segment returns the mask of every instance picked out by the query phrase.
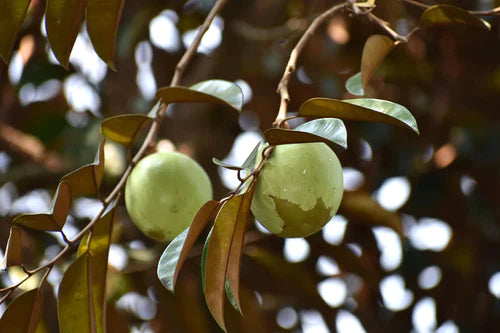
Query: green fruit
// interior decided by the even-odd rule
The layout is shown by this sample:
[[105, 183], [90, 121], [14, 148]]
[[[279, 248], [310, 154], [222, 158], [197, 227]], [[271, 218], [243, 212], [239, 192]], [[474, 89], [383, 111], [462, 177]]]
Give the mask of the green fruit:
[[127, 210], [133, 222], [146, 236], [159, 241], [170, 241], [190, 225], [199, 208], [206, 202], [212, 198], [212, 189], [209, 177], [197, 162], [185, 155], [175, 152], [158, 152], [150, 155], [142, 159], [134, 168], [127, 181], [125, 191], [125, 202]]
[[332, 150], [325, 143], [302, 143], [276, 146], [270, 158], [266, 161], [258, 179], [251, 207], [252, 212], [257, 220], [272, 233], [282, 237], [305, 237], [319, 231], [333, 216], [337, 211], [343, 195], [343, 177], [341, 164]]

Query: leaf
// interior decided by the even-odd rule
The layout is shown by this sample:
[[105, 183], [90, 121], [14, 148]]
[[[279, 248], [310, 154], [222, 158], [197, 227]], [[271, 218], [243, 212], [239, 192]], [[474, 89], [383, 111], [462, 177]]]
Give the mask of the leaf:
[[228, 106], [239, 112], [243, 104], [243, 94], [240, 87], [232, 82], [221, 80], [208, 80], [196, 84], [188, 88], [179, 86], [171, 86], [158, 89], [155, 97], [162, 99], [163, 102], [167, 104], [174, 103], [209, 103], [220, 104]]
[[202, 287], [203, 293], [205, 293], [206, 287], [206, 282], [205, 284], [206, 278], [206, 260], [208, 251], [208, 247], [213, 230], [213, 226], [209, 232], [206, 239], [202, 250], [201, 259], [201, 277]]
[[249, 170], [252, 170], [254, 167], [257, 159], [257, 155], [261, 144], [259, 141], [252, 151], [248, 156], [244, 162], [243, 161], [242, 168]]
[[94, 308], [93, 283], [91, 253], [85, 252], [74, 261], [67, 269], [60, 284], [58, 294], [58, 309], [59, 329], [61, 333], [72, 333], [77, 332], [81, 333], [92, 332], [97, 332], [96, 314]]
[[82, 167], [64, 176], [60, 181], [67, 181], [70, 185], [72, 194], [76, 196], [79, 195], [89, 195], [98, 193], [101, 185], [104, 171], [104, 146], [105, 140], [102, 140], [99, 147], [94, 163]]
[[57, 59], [63, 67], [68, 68], [70, 55], [84, 18], [87, 0], [48, 0], [46, 7], [46, 20], [45, 20], [47, 35], [50, 45]]
[[243, 201], [242, 201], [239, 209], [230, 247], [227, 268], [227, 284], [229, 288], [225, 285], [226, 293], [234, 308], [241, 313], [241, 306], [239, 293], [240, 285], [240, 273], [244, 238], [250, 210], [254, 190], [253, 186], [243, 194]]
[[160, 258], [157, 268], [157, 275], [163, 285], [169, 290], [173, 292], [181, 268], [188, 256], [189, 252], [213, 214], [215, 213], [219, 206], [219, 202], [212, 200], [210, 200], [201, 207], [195, 216], [189, 228], [187, 228], [173, 240], [167, 247]]
[[364, 46], [362, 55], [361, 66], [361, 75], [362, 87], [365, 91], [368, 83], [368, 82], [376, 70], [390, 52], [395, 45], [392, 39], [382, 35], [371, 35], [367, 40]]
[[266, 139], [271, 145], [298, 143], [316, 142], [335, 143], [347, 149], [347, 133], [344, 123], [338, 119], [319, 118], [305, 123], [292, 130], [273, 128], [267, 130], [263, 133]]
[[398, 214], [388, 211], [381, 206], [367, 194], [349, 192], [345, 190], [342, 202], [341, 203], [340, 210], [349, 220], [350, 218], [354, 221], [359, 221], [365, 223], [370, 226], [385, 226], [390, 228], [397, 232], [402, 237], [403, 233], [401, 220]]
[[346, 120], [353, 120], [386, 123], [413, 130], [419, 135], [419, 131], [415, 119], [411, 113], [404, 107], [398, 104], [383, 100], [365, 98], [346, 100], [339, 100], [323, 98], [312, 98], [303, 103], [300, 108], [298, 114], [299, 116], [326, 117], [340, 118]]
[[239, 194], [234, 196], [224, 203], [218, 213], [214, 224], [214, 228], [209, 241], [206, 259], [205, 282], [205, 299], [212, 316], [221, 328], [226, 332], [224, 321], [224, 292], [227, 268], [230, 249], [240, 210], [243, 200], [244, 194]]
[[[92, 290], [92, 300], [96, 332], [105, 332], [105, 306], [106, 302], [105, 293], [106, 280], [108, 264], [108, 256], [111, 239], [111, 235], [115, 213], [116, 199], [108, 206], [99, 221], [94, 225], [92, 233], [87, 233], [82, 239], [79, 245], [78, 252], [78, 257], [87, 253], [90, 254], [89, 259], [89, 263], [87, 275], [91, 280], [88, 285]], [[89, 237], [91, 237], [89, 242]]]
[[151, 118], [144, 115], [134, 114], [128, 114], [126, 115], [120, 115], [107, 118], [102, 121], [100, 126], [100, 130], [103, 136], [126, 147], [129, 147], [140, 130], [145, 124], [151, 121]]
[[24, 214], [16, 217], [13, 222], [32, 229], [50, 231], [61, 231], [64, 225], [71, 206], [71, 191], [69, 183], [63, 180], [59, 184], [48, 212], [41, 214]]
[[2, 317], [0, 319], [0, 327], [2, 332], [21, 332], [34, 333], [36, 329], [41, 316], [43, 300], [41, 290], [37, 288], [26, 292], [17, 297], [10, 303]]
[[353, 95], [362, 96], [365, 94], [362, 84], [361, 79], [361, 72], [359, 72], [352, 76], [346, 81], [345, 86], [349, 93]]
[[87, 0], [86, 18], [87, 30], [93, 45], [96, 52], [103, 61], [106, 62], [111, 69], [116, 70], [113, 62], [115, 50], [115, 41], [118, 27], [124, 3], [125, 0], [108, 0], [104, 1], [100, 0]]
[[425, 10], [420, 19], [420, 25], [423, 27], [430, 27], [440, 25], [459, 24], [471, 26], [480, 28], [490, 30], [488, 26], [478, 17], [461, 8], [455, 6], [447, 5], [436, 5], [432, 6]]
[[234, 170], [238, 171], [240, 170], [244, 170], [244, 168], [242, 167], [231, 165], [224, 162], [216, 158], [212, 158], [212, 161], [214, 164], [219, 166], [230, 170]]
[[163, 104], [162, 103], [160, 99], [151, 109], [148, 113], [147, 116], [152, 119], [156, 119], [158, 115], [158, 112], [162, 109], [159, 107]]
[[8, 267], [19, 265], [23, 264], [23, 254], [22, 231], [19, 227], [13, 226], [10, 228], [10, 232], [6, 247], [3, 261], [0, 264], [0, 269], [4, 269]]
[[0, 55], [6, 64], [9, 59], [15, 43], [16, 39], [25, 17], [29, 4], [31, 0], [0, 0]]

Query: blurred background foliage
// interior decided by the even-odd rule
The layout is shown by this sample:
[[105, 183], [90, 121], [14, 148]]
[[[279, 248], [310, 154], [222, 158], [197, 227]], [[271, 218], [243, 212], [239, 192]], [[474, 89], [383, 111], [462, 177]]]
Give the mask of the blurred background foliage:
[[[413, 32], [407, 44], [398, 44], [371, 80], [365, 95], [403, 104], [416, 116], [421, 135], [383, 124], [347, 122], [349, 150], [335, 148], [344, 168], [346, 200], [358, 202], [370, 197], [401, 219], [403, 238], [389, 228], [373, 226], [370, 211], [355, 215], [346, 203], [322, 232], [305, 239], [283, 239], [268, 235], [252, 224], [241, 270], [244, 318], [227, 306], [227, 325], [230, 332], [495, 332], [500, 324], [500, 123], [498, 102], [500, 97], [500, 20], [496, 17], [483, 17], [493, 25], [491, 31], [462, 26], [437, 27]], [[117, 37], [116, 72], [110, 71], [94, 52], [84, 27], [78, 36], [67, 71], [58, 65], [47, 44], [42, 22], [45, 1], [33, 0], [9, 64], [0, 63], [0, 248], [4, 250], [13, 217], [22, 212], [44, 212], [62, 174], [92, 161], [100, 141], [99, 124], [104, 117], [127, 113], [145, 113], [153, 104], [156, 89], [169, 83], [178, 60], [214, 2], [210, 0], [126, 1]], [[311, 19], [333, 4], [326, 0], [230, 1], [210, 28], [184, 78], [183, 86], [213, 78], [236, 81], [245, 93], [244, 110], [239, 116], [219, 106], [190, 104], [176, 106], [163, 123], [157, 149], [176, 149], [197, 159], [212, 177], [215, 198], [222, 198], [237, 181], [234, 172], [221, 170], [211, 162], [212, 157], [241, 163], [274, 120], [280, 102], [275, 90], [294, 44]], [[110, 254], [110, 273], [108, 277], [108, 331], [202, 332], [219, 331], [204, 303], [199, 274], [201, 243], [195, 249], [181, 273], [175, 297], [163, 288], [156, 277], [156, 263], [165, 245], [148, 240], [132, 224], [122, 205], [117, 215]], [[353, 98], [344, 88], [345, 81], [358, 71], [364, 42], [371, 34], [384, 32], [364, 18], [343, 14], [333, 18], [312, 37], [299, 61], [299, 67], [290, 84], [290, 111], [296, 111], [302, 102], [312, 97]], [[399, 34], [406, 35], [416, 26], [423, 10], [402, 1], [378, 0], [374, 14], [389, 22]], [[25, 260], [29, 267], [54, 256], [64, 244], [58, 235], [23, 230]], [[94, 198], [76, 198], [64, 230], [68, 236], [76, 234], [101, 206]], [[48, 332], [57, 332], [54, 296], [65, 267], [64, 263], [53, 269], [46, 284], [43, 323]], [[108, 193], [127, 164], [124, 150], [111, 143], [106, 144], [106, 174], [102, 191]], [[493, 0], [438, 1], [473, 10], [491, 9], [500, 3]], [[18, 280], [23, 271], [14, 267], [1, 275], [0, 288]]]

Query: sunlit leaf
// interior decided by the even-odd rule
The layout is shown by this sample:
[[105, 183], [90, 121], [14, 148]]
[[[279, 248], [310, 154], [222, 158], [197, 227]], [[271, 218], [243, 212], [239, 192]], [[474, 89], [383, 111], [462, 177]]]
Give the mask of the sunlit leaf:
[[243, 167], [231, 165], [220, 160], [216, 158], [212, 158], [212, 161], [214, 164], [227, 169], [232, 170], [236, 170], [236, 171], [240, 170], [244, 170], [244, 168]]
[[67, 181], [70, 185], [72, 194], [76, 196], [79, 195], [90, 195], [98, 193], [101, 185], [104, 171], [104, 140], [102, 140], [99, 147], [94, 163], [82, 167], [64, 176], [60, 181]]
[[93, 270], [90, 252], [85, 252], [74, 261], [67, 269], [60, 284], [58, 294], [58, 309], [59, 329], [61, 333], [70, 333], [79, 332], [83, 333], [92, 332], [97, 332], [97, 326], [93, 292], [92, 286], [94, 285], [92, 274], [88, 274]]
[[41, 316], [43, 300], [41, 290], [37, 288], [26, 292], [17, 297], [10, 303], [2, 317], [0, 319], [0, 330], [3, 332], [25, 332], [34, 333], [36, 329]]
[[87, 0], [47, 0], [46, 11], [46, 16], [45, 20], [47, 35], [50, 45], [57, 59], [63, 67], [68, 68], [70, 54], [78, 34], [84, 18]]
[[361, 72], [359, 72], [352, 76], [346, 81], [345, 86], [349, 93], [353, 95], [362, 96], [365, 94], [362, 84], [361, 79]]
[[12, 221], [25, 227], [26, 227], [38, 230], [54, 231], [58, 231], [62, 229], [64, 225], [71, 206], [71, 191], [69, 183], [64, 180], [60, 182], [48, 212], [41, 214], [24, 214], [17, 217]]
[[324, 98], [312, 98], [303, 103], [300, 108], [298, 114], [299, 116], [328, 117], [339, 118], [345, 120], [353, 120], [375, 122], [386, 123], [409, 129], [416, 132], [418, 135], [419, 131], [415, 119], [411, 113], [404, 107], [398, 104], [384, 100], [365, 98], [346, 100], [339, 100]]
[[347, 132], [344, 124], [340, 119], [323, 118], [321, 119], [316, 119], [305, 123], [292, 130], [275, 128], [269, 129], [264, 132], [264, 136], [269, 143], [273, 145], [296, 143], [318, 142], [333, 143], [337, 144], [347, 149]]
[[158, 90], [156, 96], [157, 98], [161, 98], [163, 102], [167, 104], [172, 103], [180, 103], [184, 102], [191, 103], [212, 103], [226, 105], [240, 112], [243, 104], [243, 94], [240, 87], [232, 82], [221, 80], [208, 80], [196, 84], [188, 88], [179, 86], [163, 87]]
[[111, 69], [115, 70], [113, 59], [114, 59], [116, 35], [124, 2], [126, 0], [108, 0], [104, 1], [100, 0], [87, 0], [86, 21], [88, 33], [96, 52], [102, 60], [106, 62]]
[[23, 250], [22, 235], [22, 231], [19, 227], [13, 226], [10, 230], [9, 238], [8, 239], [3, 261], [0, 264], [0, 269], [4, 269], [11, 266], [19, 265], [23, 264], [23, 255], [22, 248]]
[[361, 63], [361, 76], [362, 86], [364, 90], [366, 90], [367, 84], [370, 79], [376, 70], [390, 52], [394, 46], [393, 40], [385, 36], [381, 35], [371, 35], [367, 40], [364, 46]]
[[101, 123], [100, 128], [102, 135], [111, 140], [127, 147], [131, 144], [136, 136], [139, 132], [141, 128], [152, 119], [144, 115], [134, 114], [128, 114], [126, 115], [119, 115], [104, 119]]
[[489, 30], [489, 28], [481, 19], [465, 10], [461, 8], [455, 6], [447, 5], [436, 5], [432, 6], [425, 10], [421, 17], [420, 22], [421, 27], [430, 27], [438, 25], [460, 24], [472, 26], [481, 28]]
[[157, 269], [157, 275], [161, 282], [168, 290], [173, 291], [181, 268], [187, 257], [190, 250], [208, 222], [219, 206], [219, 202], [212, 200], [210, 200], [201, 207], [195, 216], [189, 228], [187, 228], [173, 240], [167, 247], [160, 258]]
[[214, 319], [223, 330], [226, 331], [224, 321], [224, 294], [226, 275], [230, 249], [240, 210], [243, 200], [244, 194], [240, 194], [234, 196], [223, 204], [217, 215], [215, 222], [214, 227], [208, 246], [208, 250], [206, 258], [205, 279], [205, 297], [207, 305]]
[[158, 113], [161, 109], [161, 107], [162, 103], [160, 99], [151, 109], [148, 113], [147, 116], [152, 119], [156, 119], [158, 115]]
[[242, 201], [239, 209], [230, 247], [227, 268], [227, 283], [228, 281], [229, 291], [225, 285], [226, 293], [232, 304], [235, 309], [241, 312], [241, 307], [239, 294], [240, 280], [240, 273], [243, 247], [246, 228], [250, 211], [250, 207], [252, 200], [254, 187], [252, 187], [243, 194], [243, 201]]
[[31, 0], [0, 0], [0, 56], [7, 64], [13, 48], [19, 31], [25, 17], [29, 4]]
[[248, 170], [252, 170], [254, 167], [257, 159], [257, 155], [260, 147], [261, 146], [261, 142], [258, 142], [257, 144], [251, 152], [243, 163], [241, 167]]
[[371, 226], [385, 226], [392, 229], [402, 236], [402, 224], [399, 215], [392, 212], [388, 211], [382, 207], [374, 200], [368, 194], [356, 193], [346, 191], [344, 194], [343, 199], [341, 203], [340, 210], [347, 218], [352, 218], [353, 221], [359, 221]]

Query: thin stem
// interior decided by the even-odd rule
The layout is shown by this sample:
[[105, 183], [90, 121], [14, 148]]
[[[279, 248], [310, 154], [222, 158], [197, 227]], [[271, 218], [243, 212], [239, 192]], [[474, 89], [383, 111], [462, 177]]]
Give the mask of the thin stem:
[[186, 51], [176, 67], [174, 75], [170, 84], [172, 86], [178, 85], [187, 66], [195, 54], [200, 43], [204, 35], [209, 28], [212, 22], [215, 17], [221, 10], [228, 0], [218, 0], [215, 4], [212, 9], [207, 16], [203, 24], [200, 28], [195, 38], [192, 43]]
[[383, 29], [395, 40], [402, 42], [407, 43], [408, 41], [407, 37], [404, 36], [399, 34], [391, 28], [389, 26], [387, 23], [372, 13], [370, 11], [368, 14], [367, 12], [367, 17], [373, 22], [379, 26]]
[[[306, 30], [294, 48], [291, 52], [289, 60], [287, 64], [283, 75], [278, 85], [277, 92], [280, 96], [281, 99], [278, 114], [273, 125], [276, 126], [280, 123], [280, 121], [286, 118], [288, 103], [290, 100], [290, 96], [288, 90], [288, 86], [291, 76], [295, 72], [297, 60], [304, 48], [307, 42], [311, 37], [319, 26], [332, 16], [342, 9], [348, 6], [349, 2], [347, 1], [334, 6], [329, 9], [314, 19], [311, 24]], [[282, 125], [285, 127], [288, 125], [284, 124]]]

